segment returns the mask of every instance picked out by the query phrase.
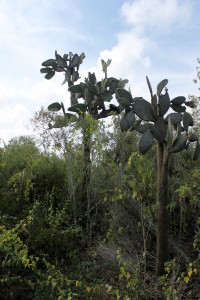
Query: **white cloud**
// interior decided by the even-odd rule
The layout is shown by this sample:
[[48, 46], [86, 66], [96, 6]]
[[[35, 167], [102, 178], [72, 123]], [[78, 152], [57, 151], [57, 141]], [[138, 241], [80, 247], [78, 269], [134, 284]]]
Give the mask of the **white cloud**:
[[[105, 60], [110, 59], [112, 60], [111, 64], [108, 69], [108, 76], [130, 80], [127, 86], [133, 87], [135, 83], [144, 81], [145, 77], [140, 80], [138, 76], [138, 68], [143, 69], [145, 73], [146, 73], [151, 64], [151, 61], [146, 52], [151, 43], [150, 39], [135, 34], [134, 30], [130, 30], [125, 32], [120, 32], [118, 35], [117, 44], [110, 49], [106, 49], [100, 52], [99, 57], [96, 66], [88, 70], [95, 73], [98, 79], [105, 77], [102, 72], [101, 59]], [[134, 88], [134, 93], [136, 92], [141, 93], [144, 87], [144, 83], [139, 83], [141, 84], [137, 84], [137, 88]], [[87, 71], [84, 75], [86, 76]]]
[[[163, 61], [158, 65], [152, 65], [153, 50], [160, 51], [159, 39], [157, 39], [158, 33], [163, 35], [163, 39], [165, 39], [165, 34], [174, 31], [174, 25], [187, 27], [187, 24], [190, 20], [192, 12], [192, 6], [189, 0], [148, 0], [136, 0], [132, 1], [126, 1], [121, 8], [121, 14], [123, 21], [130, 26], [122, 32], [118, 33], [117, 42], [111, 49], [106, 49], [100, 52], [98, 60], [97, 67], [92, 70], [100, 74], [101, 66], [101, 59], [112, 59], [112, 63], [109, 67], [109, 76], [113, 76], [118, 78], [129, 79], [129, 85], [134, 95], [139, 96], [150, 97], [145, 78], [146, 74], [155, 79], [154, 83], [157, 85], [160, 80], [170, 75], [169, 70], [169, 64]], [[173, 80], [177, 80], [178, 84], [181, 78], [186, 81], [184, 72], [176, 72], [180, 75]], [[182, 54], [179, 49], [177, 49], [180, 60]], [[173, 70], [173, 57], [171, 60], [171, 67]], [[172, 46], [168, 45], [168, 53]], [[162, 65], [165, 65], [165, 69], [162, 70]], [[159, 78], [163, 75], [164, 70], [165, 73], [163, 78]], [[160, 74], [154, 74], [159, 70]]]
[[[74, 1], [70, 0], [60, 0], [58, 5], [56, 0], [33, 0], [27, 1], [15, 0], [6, 1], [0, 0], [0, 50], [7, 52], [7, 56], [11, 56], [9, 63], [14, 67], [22, 68], [27, 67], [32, 68], [39, 62], [41, 62], [43, 57], [47, 58], [48, 52], [52, 53], [59, 44], [63, 45], [63, 40], [70, 40], [71, 46], [76, 40], [91, 44], [92, 40], [84, 35], [79, 25], [82, 21], [82, 13]], [[16, 61], [15, 57], [18, 57], [18, 61]]]
[[30, 124], [30, 119], [33, 117], [34, 111], [39, 110], [42, 106], [46, 107], [53, 102], [63, 102], [66, 106], [66, 107], [70, 106], [67, 84], [62, 86], [60, 84], [63, 78], [59, 77], [57, 79], [49, 81], [43, 79], [39, 81], [32, 81], [30, 77], [24, 77], [17, 81], [9, 82], [5, 79], [1, 81], [0, 88], [1, 91], [0, 96], [0, 137], [7, 142], [11, 137], [21, 135], [27, 134], [27, 128]]
[[8, 142], [13, 136], [13, 132], [15, 137], [16, 136], [32, 134], [32, 132], [27, 130], [26, 126], [28, 125], [31, 114], [30, 110], [22, 104], [14, 104], [12, 105], [8, 104], [1, 109], [0, 124], [0, 139], [5, 140], [3, 141]]
[[[131, 70], [135, 63], [143, 58], [143, 54], [144, 48], [147, 43], [148, 40], [144, 38], [137, 36], [132, 30], [127, 32], [119, 33], [118, 38], [118, 42], [116, 46], [115, 46], [110, 50], [105, 50], [100, 53], [100, 58], [107, 59], [111, 57], [115, 64], [111, 64], [110, 70], [118, 74], [119, 74], [120, 71], [123, 75], [127, 74], [127, 69]], [[114, 70], [112, 69], [115, 68]]]
[[6, 100], [9, 99], [13, 99], [15, 95], [15, 92], [13, 87], [11, 86], [7, 86], [2, 82], [0, 82], [0, 106], [2, 106], [5, 102], [6, 104]]
[[131, 2], [125, 2], [122, 7], [121, 13], [123, 18], [126, 23], [138, 28], [159, 31], [167, 30], [176, 23], [176, 24], [183, 25], [187, 23], [191, 16], [191, 3], [186, 0], [148, 0], [150, 1], [142, 0], [136, 0]]
[[35, 109], [39, 109], [42, 106], [46, 107], [53, 102], [60, 102], [62, 101], [66, 106], [66, 107], [70, 106], [70, 104], [68, 88], [67, 84], [63, 85], [59, 84], [63, 81], [61, 80], [54, 80], [48, 81], [44, 79], [35, 83], [31, 88], [29, 96], [29, 101], [35, 104]]
[[[1, 60], [0, 65], [1, 69], [0, 78], [0, 137], [8, 141], [12, 136], [23, 134], [27, 131], [24, 125], [28, 125], [31, 117], [33, 117], [34, 111], [40, 109], [41, 106], [47, 107], [51, 102], [60, 101], [67, 102], [67, 85], [61, 86], [63, 79], [58, 75], [50, 81], [43, 79], [43, 75], [39, 71], [42, 61], [54, 55], [55, 48], [60, 42], [63, 46], [63, 36], [73, 44], [73, 40], [84, 38], [79, 27], [78, 31], [76, 26], [82, 19], [82, 13], [75, 3], [71, 0], [60, 0], [58, 5], [56, 0], [28, 0], [12, 0], [8, 1], [0, 0], [0, 46]], [[85, 36], [85, 41], [88, 41]]]

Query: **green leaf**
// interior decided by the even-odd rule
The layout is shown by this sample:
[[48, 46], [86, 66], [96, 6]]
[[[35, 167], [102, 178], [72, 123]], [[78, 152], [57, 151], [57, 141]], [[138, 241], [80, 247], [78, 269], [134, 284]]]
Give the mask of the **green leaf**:
[[87, 85], [84, 85], [83, 88], [83, 97], [87, 105], [90, 103], [91, 103], [92, 97], [91, 99], [91, 95], [88, 88], [87, 89]]
[[168, 124], [166, 138], [167, 143], [168, 147], [167, 145], [168, 150], [171, 149], [172, 144], [173, 140], [173, 126], [171, 122], [171, 117], [169, 117], [168, 120]]
[[76, 84], [78, 85], [74, 85], [70, 86], [68, 90], [73, 93], [82, 93], [82, 90], [83, 84]]
[[186, 99], [184, 96], [177, 96], [179, 97], [175, 97], [175, 98], [171, 100], [171, 103], [176, 105], [180, 105], [184, 103], [185, 103]]
[[75, 113], [86, 112], [87, 110], [87, 105], [83, 103], [79, 103], [77, 104], [72, 106], [68, 108], [68, 111], [77, 112]]
[[59, 66], [55, 66], [54, 69], [56, 72], [64, 72], [65, 71], [63, 67]]
[[73, 68], [75, 68], [79, 63], [79, 56], [76, 54], [75, 53], [70, 63], [70, 67]]
[[67, 64], [65, 60], [58, 54], [57, 55], [57, 51], [55, 51], [55, 55], [58, 65], [64, 68], [67, 68]]
[[137, 129], [140, 125], [142, 120], [140, 119], [139, 119], [135, 121], [130, 128], [130, 131], [137, 130]]
[[48, 106], [48, 110], [51, 111], [59, 111], [62, 107], [60, 103], [56, 102], [53, 103]]
[[84, 52], [82, 52], [79, 57], [79, 65], [82, 64], [84, 58], [86, 57]]
[[196, 145], [193, 157], [193, 161], [196, 161], [198, 158], [200, 154], [200, 143], [198, 142], [197, 141]]
[[170, 153], [176, 153], [181, 151], [184, 150], [187, 142], [187, 135], [185, 131], [184, 133], [180, 134], [175, 140], [170, 150]]
[[47, 73], [53, 69], [46, 67], [48, 68], [41, 68], [40, 71], [42, 73]]
[[137, 116], [143, 120], [146, 121], [155, 121], [155, 119], [152, 107], [150, 103], [142, 98], [134, 98], [133, 109]]
[[71, 72], [68, 70], [66, 70], [65, 74], [65, 78], [62, 84], [62, 85], [65, 84], [65, 83], [70, 81], [71, 77]]
[[68, 55], [69, 54], [64, 54], [63, 57], [64, 60], [67, 61], [69, 60]]
[[101, 97], [103, 101], [110, 102], [112, 99], [113, 98], [111, 93], [107, 92], [106, 92], [102, 94]]
[[150, 81], [149, 80], [148, 76], [146, 76], [147, 84], [148, 85], [151, 97], [153, 97], [153, 93]]
[[169, 117], [171, 120], [171, 124], [176, 125], [182, 121], [182, 115], [179, 113], [170, 113], [165, 119], [168, 123]]
[[110, 65], [112, 60], [110, 59], [108, 59], [107, 62], [107, 67]]
[[120, 127], [122, 132], [124, 132], [128, 130], [130, 126], [125, 116], [124, 115], [120, 121]]
[[116, 93], [118, 98], [123, 98], [129, 100], [131, 103], [133, 100], [131, 93], [126, 90], [122, 88], [117, 88]]
[[92, 101], [91, 109], [94, 111], [95, 110], [97, 110], [97, 108], [100, 109], [104, 108], [104, 103], [101, 97], [96, 97], [95, 100]]
[[162, 93], [159, 97], [159, 112], [160, 116], [164, 116], [169, 109], [170, 107], [170, 100], [168, 92], [166, 92], [163, 96]]
[[106, 62], [102, 59], [101, 58], [102, 70], [104, 72], [105, 72], [107, 68], [107, 66]]
[[132, 112], [132, 108], [131, 107], [127, 107], [126, 109], [125, 107], [125, 117], [131, 110]]
[[147, 152], [152, 146], [154, 142], [154, 138], [150, 130], [149, 130], [145, 132], [140, 139], [139, 144], [139, 152], [144, 155], [144, 154], [148, 153]]
[[179, 105], [171, 104], [171, 108], [175, 111], [181, 113], [181, 112], [185, 112], [186, 108], [185, 106]]
[[117, 86], [115, 87], [120, 88], [122, 88], [122, 90], [129, 81], [127, 80], [129, 79], [123, 79], [125, 80], [119, 79], [121, 80], [117, 80]]
[[189, 121], [190, 123], [189, 115], [186, 111], [183, 115], [183, 123], [184, 131], [186, 131], [187, 133], [189, 126]]
[[158, 117], [160, 118], [156, 121], [155, 125], [151, 124], [149, 124], [150, 129], [155, 139], [159, 141], [159, 142], [163, 142], [165, 139], [167, 131], [167, 127], [162, 117]]
[[129, 127], [131, 127], [135, 121], [135, 114], [132, 109], [131, 111], [127, 113], [125, 117], [129, 125]]
[[158, 129], [155, 125], [151, 124], [149, 124], [149, 128], [153, 136], [157, 141], [161, 142], [165, 141], [164, 140], [162, 136], [158, 130]]
[[95, 85], [96, 83], [96, 78], [95, 73], [90, 73], [89, 71], [88, 76], [90, 84]]
[[62, 83], [61, 85], [63, 85], [67, 82], [66, 78], [65, 78]]
[[164, 139], [165, 139], [167, 132], [167, 127], [165, 122], [163, 118], [161, 117], [159, 117], [157, 121], [156, 120], [155, 125]]
[[90, 93], [94, 95], [98, 95], [98, 91], [95, 85], [94, 85], [89, 82], [89, 83], [86, 84], [86, 87], [87, 85], [89, 92], [90, 90]]
[[157, 96], [159, 97], [164, 87], [168, 84], [168, 80], [166, 79], [163, 80], [158, 84], [157, 89]]
[[[109, 77], [109, 79], [108, 77], [105, 85], [107, 89], [108, 87], [109, 92], [112, 94], [114, 94], [118, 86], [118, 84], [119, 80], [113, 77]], [[98, 81], [98, 87], [100, 83]]]
[[65, 108], [63, 102], [61, 102], [61, 107], [64, 114], [65, 114]]
[[43, 64], [41, 65], [46, 67], [47, 66], [51, 66], [55, 65], [56, 62], [55, 59], [49, 59], [45, 61], [42, 63]]
[[143, 125], [139, 125], [136, 129], [139, 133], [143, 134], [150, 129], [149, 124], [141, 124]]
[[119, 98], [121, 99], [117, 99], [118, 103], [124, 107], [127, 107], [131, 105], [131, 103], [128, 99], [124, 98]]
[[79, 75], [78, 71], [75, 71], [75, 69], [73, 69], [72, 78], [73, 83], [79, 79]]
[[55, 75], [55, 72], [56, 71], [52, 70], [48, 72], [45, 76], [46, 79], [49, 80]]
[[195, 125], [194, 124], [192, 116], [190, 114], [186, 112], [184, 112], [183, 117], [183, 126], [185, 131], [188, 131], [188, 127], [191, 126]]

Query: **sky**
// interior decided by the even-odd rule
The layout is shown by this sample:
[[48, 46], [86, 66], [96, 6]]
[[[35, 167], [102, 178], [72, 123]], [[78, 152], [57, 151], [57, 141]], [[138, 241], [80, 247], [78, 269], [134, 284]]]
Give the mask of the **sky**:
[[70, 106], [67, 85], [61, 85], [65, 76], [61, 73], [57, 74], [50, 80], [46, 80], [40, 72], [41, 63], [50, 58], [54, 58], [55, 49], [61, 55], [71, 52], [80, 54], [84, 52], [86, 56], [80, 70], [80, 74], [83, 79], [89, 71], [95, 72], [100, 81], [103, 77], [100, 60], [111, 58], [112, 62], [108, 70], [108, 76], [130, 80], [126, 87], [131, 89], [133, 97], [144, 97], [146, 101], [150, 99], [145, 77], [148, 76], [155, 92], [158, 83], [166, 77], [169, 81], [168, 88], [170, 97], [181, 96], [188, 97], [189, 94], [194, 94], [199, 96], [197, 86], [193, 83], [196, 73], [197, 60], [200, 56], [200, 0], [103, 0], [99, 1], [89, 0], [0, 0], [0, 139], [7, 143], [12, 138], [22, 135], [32, 135], [30, 120], [41, 107], [46, 107], [53, 102], [63, 102], [66, 107]]

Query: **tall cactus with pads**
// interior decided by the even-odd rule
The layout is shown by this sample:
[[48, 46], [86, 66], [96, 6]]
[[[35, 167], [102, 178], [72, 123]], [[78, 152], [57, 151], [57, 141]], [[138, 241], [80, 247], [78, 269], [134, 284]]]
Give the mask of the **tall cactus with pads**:
[[[80, 79], [79, 74], [79, 68], [86, 54], [82, 53], [80, 55], [70, 52], [61, 56], [55, 50], [55, 58], [46, 60], [42, 64], [41, 73], [45, 74], [45, 78], [49, 80], [58, 72], [62, 72], [64, 75], [64, 80], [62, 84], [68, 84], [68, 90], [70, 94], [70, 103], [71, 105], [67, 110], [62, 102], [54, 102], [48, 106], [48, 111], [62, 111], [62, 115], [58, 116], [53, 124], [49, 124], [49, 130], [68, 126], [69, 122], [81, 122], [83, 138], [83, 147], [84, 155], [83, 153], [84, 164], [83, 162], [84, 175], [82, 189], [82, 201], [84, 210], [83, 214], [86, 215], [89, 213], [88, 208], [90, 205], [90, 183], [91, 175], [90, 144], [92, 133], [92, 128], [87, 128], [86, 115], [89, 114], [92, 118], [96, 120], [107, 117], [114, 113], [120, 113], [120, 109], [113, 104], [111, 104], [107, 108], [105, 104], [110, 102], [116, 95], [116, 88], [123, 88], [127, 82], [127, 80], [119, 80], [113, 77], [107, 77], [107, 70], [112, 60], [108, 59], [107, 62], [101, 60], [104, 77], [101, 81], [98, 81], [95, 74], [90, 72], [88, 73], [88, 77], [76, 84], [75, 83]], [[86, 221], [88, 228], [89, 215]], [[86, 232], [90, 232], [89, 227]], [[81, 98], [82, 102], [78, 102]]]
[[123, 88], [118, 88], [116, 91], [117, 98], [119, 105], [124, 113], [120, 123], [121, 130], [125, 132], [135, 130], [142, 134], [139, 143], [139, 152], [144, 155], [153, 145], [157, 145], [157, 174], [158, 178], [157, 197], [158, 206], [157, 225], [157, 253], [156, 272], [158, 276], [162, 275], [164, 272], [164, 264], [168, 259], [168, 213], [167, 209], [168, 201], [168, 175], [169, 159], [171, 154], [180, 152], [188, 148], [191, 143], [195, 143], [193, 160], [197, 160], [200, 153], [200, 146], [198, 136], [194, 133], [190, 131], [190, 127], [193, 126], [193, 118], [186, 110], [187, 106], [191, 106], [191, 101], [186, 101], [186, 98], [182, 96], [177, 97], [171, 100], [166, 87], [168, 83], [167, 79], [162, 80], [157, 87], [157, 93], [154, 94], [148, 77], [146, 77], [151, 97], [150, 103], [141, 97], [133, 98], [131, 93]]

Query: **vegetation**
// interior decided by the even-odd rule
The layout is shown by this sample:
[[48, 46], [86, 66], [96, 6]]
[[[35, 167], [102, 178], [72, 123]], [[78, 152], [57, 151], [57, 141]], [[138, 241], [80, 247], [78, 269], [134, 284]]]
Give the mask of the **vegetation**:
[[[61, 57], [56, 51], [55, 58], [45, 61], [41, 70], [47, 79], [51, 79], [57, 72], [64, 72], [71, 100], [71, 107], [67, 110], [62, 102], [50, 104], [47, 111], [43, 108], [35, 114], [32, 124], [39, 135], [37, 141], [30, 137], [15, 138], [0, 148], [0, 259], [0, 299], [177, 299], [199, 299], [200, 245], [200, 182], [198, 130], [198, 107], [194, 107], [194, 115], [187, 113], [185, 105], [194, 106], [195, 98], [188, 101], [183, 97], [178, 97], [170, 101], [167, 89], [161, 94], [168, 81], [162, 81], [158, 86], [157, 95], [154, 96], [148, 77], [147, 81], [151, 96], [151, 103], [141, 98], [133, 98], [130, 91], [125, 90], [126, 80], [109, 77], [107, 69], [111, 61], [101, 61], [105, 79], [97, 81], [95, 74], [89, 74], [82, 83], [74, 84], [79, 78], [79, 67], [85, 56], [70, 53]], [[113, 126], [107, 126], [99, 119], [109, 117]], [[191, 131], [192, 120], [192, 116], [197, 124]], [[115, 98], [120, 105], [108, 103]], [[170, 107], [176, 111], [165, 116]]]

